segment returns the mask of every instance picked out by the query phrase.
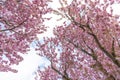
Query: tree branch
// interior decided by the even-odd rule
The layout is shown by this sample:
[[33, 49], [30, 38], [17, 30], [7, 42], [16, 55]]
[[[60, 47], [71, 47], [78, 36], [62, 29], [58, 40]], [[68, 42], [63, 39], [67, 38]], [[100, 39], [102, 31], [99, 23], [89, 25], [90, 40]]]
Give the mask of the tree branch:
[[112, 52], [111, 53], [113, 57], [116, 57], [115, 53], [114, 44], [115, 42], [113, 37], [112, 46], [112, 50], [111, 48]]
[[58, 70], [57, 69], [53, 67], [52, 62], [51, 63], [51, 68], [60, 75], [61, 75], [63, 79], [67, 80], [71, 80], [68, 76], [64, 74], [64, 75]]
[[[97, 67], [98, 67], [101, 72], [103, 72], [107, 77], [108, 75], [107, 79], [112, 78], [110, 79], [115, 80], [115, 77], [112, 75], [107, 73], [109, 72], [105, 71], [107, 70], [105, 69], [104, 68], [100, 62], [98, 61], [97, 56], [92, 48], [91, 48], [85, 43], [88, 48], [90, 49], [91, 53], [90, 53], [84, 49], [77, 45], [72, 42], [73, 41], [68, 40], [68, 42], [72, 44], [75, 48], [80, 48], [82, 52], [83, 52], [88, 55], [92, 57], [94, 61], [95, 59], [96, 62], [94, 66], [93, 64], [94, 67], [92, 68]], [[85, 41], [84, 40], [84, 42], [85, 42]]]
[[[0, 30], [0, 32], [9, 31], [7, 30], [12, 30], [22, 25], [23, 23], [24, 25], [24, 21], [25, 23], [28, 19], [28, 18], [24, 20], [21, 22], [21, 23], [16, 26], [15, 26], [11, 23], [9, 23], [5, 20], [4, 19], [2, 20], [5, 24], [9, 26], [13, 26], [13, 27], [6, 29]], [[2, 19], [1, 16], [0, 19]]]
[[[70, 19], [75, 25], [82, 29], [83, 29], [84, 32], [86, 27], [90, 32], [87, 32], [88, 34], [92, 36], [95, 40], [95, 41], [98, 46], [105, 54], [107, 56], [112, 60], [114, 64], [116, 64], [119, 68], [120, 66], [120, 62], [113, 56], [115, 55], [112, 55], [102, 46], [97, 37], [93, 32], [88, 23], [86, 24], [88, 25], [83, 25], [80, 23], [76, 22], [72, 16], [70, 14], [70, 18], [72, 19]], [[82, 51], [89, 55], [91, 54], [87, 53], [86, 52], [84, 49], [81, 49]], [[77, 46], [76, 44], [75, 46]], [[79, 25], [80, 26], [78, 26], [78, 25]], [[114, 43], [113, 44], [114, 46]], [[114, 54], [114, 53], [113, 52], [113, 54]]]
[[72, 44], [75, 48], [80, 48], [81, 51], [90, 56], [92, 56], [92, 54], [91, 54], [81, 47], [79, 45], [75, 44], [71, 41], [67, 39], [64, 39], [67, 41]]
[[105, 55], [109, 57], [113, 62], [115, 64], [119, 67], [120, 67], [120, 65], [119, 61], [115, 59], [115, 57], [110, 54], [101, 44], [98, 39], [96, 35], [92, 33], [88, 32], [89, 35], [94, 36], [92, 37], [96, 40], [95, 41], [100, 49], [105, 53]]

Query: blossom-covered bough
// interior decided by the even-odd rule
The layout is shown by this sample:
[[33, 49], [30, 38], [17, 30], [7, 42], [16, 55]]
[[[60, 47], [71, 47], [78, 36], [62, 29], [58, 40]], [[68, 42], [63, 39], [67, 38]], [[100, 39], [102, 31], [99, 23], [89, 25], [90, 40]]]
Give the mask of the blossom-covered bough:
[[22, 56], [20, 55], [26, 53], [29, 49], [31, 42], [32, 42], [37, 39], [37, 34], [39, 34], [43, 33], [46, 29], [47, 28], [43, 25], [44, 19], [42, 15], [44, 15], [51, 10], [48, 8], [47, 7], [47, 2], [49, 1], [43, 0], [0, 0], [0, 71], [6, 72], [7, 71], [18, 72], [10, 67], [12, 66], [10, 65], [19, 64], [19, 62], [23, 60]]
[[[37, 34], [40, 34], [46, 31], [46, 26], [43, 24], [47, 18], [46, 18], [42, 16], [48, 13], [48, 14], [53, 12], [54, 14], [59, 15], [63, 17], [58, 20], [64, 19], [68, 20], [66, 21], [60, 25], [55, 27], [53, 33], [54, 31], [54, 37], [48, 38], [44, 38], [44, 39], [43, 43], [39, 42], [38, 41], [36, 50], [38, 51], [40, 56], [47, 58], [50, 62], [51, 64], [47, 67], [44, 68], [44, 70], [38, 69], [35, 80], [92, 80], [119, 80], [120, 78], [120, 28], [119, 15], [113, 15], [112, 3], [113, 4], [120, 4], [120, 0], [72, 0], [71, 4], [68, 5], [67, 2], [69, 0], [59, 0], [60, 3], [62, 7], [57, 10], [52, 10], [49, 5], [48, 7], [48, 2], [53, 1], [51, 0], [1, 0], [0, 3], [0, 71], [7, 71], [18, 72], [10, 67], [12, 66], [10, 65], [19, 64], [23, 59], [21, 55], [22, 54], [26, 54], [30, 47], [30, 44], [36, 40], [38, 40]], [[50, 24], [49, 27], [51, 27]]]
[[[49, 38], [45, 38], [44, 43], [38, 43], [38, 48], [36, 49], [40, 52], [39, 55], [47, 58], [51, 63], [51, 65], [42, 70], [39, 69], [37, 72], [38, 77], [36, 77], [36, 80], [87, 80], [119, 80], [120, 78], [120, 40], [120, 28], [119, 15], [113, 15], [112, 4], [116, 3], [120, 4], [120, 0], [103, 0], [103, 2], [100, 1], [102, 0], [73, 0], [71, 4], [66, 7], [63, 5], [67, 4], [67, 0], [60, 0], [60, 2], [62, 6], [63, 7], [58, 10], [60, 11], [53, 11], [64, 18], [65, 18], [72, 22], [68, 25], [66, 20], [62, 25], [63, 26], [58, 26], [54, 29], [54, 33], [55, 37]], [[110, 9], [108, 12], [108, 8]]]

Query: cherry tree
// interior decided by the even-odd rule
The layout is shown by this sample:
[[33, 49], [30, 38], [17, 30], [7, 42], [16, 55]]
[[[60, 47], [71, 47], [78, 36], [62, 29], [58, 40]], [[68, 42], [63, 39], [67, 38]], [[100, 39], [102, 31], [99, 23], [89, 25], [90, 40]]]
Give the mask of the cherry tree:
[[[54, 29], [54, 33], [55, 37], [49, 38], [44, 38], [44, 43], [42, 43], [38, 42], [37, 47], [38, 45], [37, 51], [39, 51], [39, 55], [44, 57], [48, 59], [49, 60], [51, 64], [47, 67], [44, 68], [44, 70], [38, 69], [35, 80], [120, 80], [120, 29], [120, 25], [119, 18], [120, 16], [116, 15], [113, 15], [113, 13], [112, 4], [117, 3], [119, 4], [120, 2], [119, 0], [102, 0], [104, 1], [98, 0], [73, 0], [71, 4], [69, 5], [68, 5], [67, 4], [67, 0], [60, 0], [61, 6], [63, 7], [58, 10], [57, 11], [53, 10], [57, 15], [61, 15], [62, 17], [68, 19], [61, 25], [63, 26], [58, 26]], [[68, 21], [70, 21], [70, 24], [68, 24]], [[67, 5], [67, 6], [65, 8], [64, 5]]]
[[43, 33], [46, 29], [46, 28], [43, 24], [44, 20], [43, 15], [44, 15], [50, 11], [50, 10], [47, 6], [47, 4], [48, 0], [0, 0], [0, 71], [7, 72], [5, 71], [10, 71], [15, 72], [17, 71], [13, 69], [12, 70], [11, 65], [17, 64], [18, 65], [20, 61], [24, 60], [23, 59], [21, 55], [21, 54], [25, 54], [29, 49], [30, 45], [33, 41], [37, 39], [37, 34], [39, 34]]

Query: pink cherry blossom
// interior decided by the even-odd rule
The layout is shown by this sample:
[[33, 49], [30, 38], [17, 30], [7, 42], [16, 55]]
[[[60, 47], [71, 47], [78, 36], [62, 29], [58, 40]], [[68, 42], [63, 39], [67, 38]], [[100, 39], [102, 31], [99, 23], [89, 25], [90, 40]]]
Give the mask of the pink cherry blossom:
[[[39, 44], [37, 50], [39, 51], [39, 55], [47, 58], [51, 63], [51, 64], [42, 71], [39, 68], [37, 72], [39, 74], [38, 79], [36, 77], [36, 80], [87, 80], [120, 80], [120, 76], [119, 78], [120, 72], [120, 43], [119, 41], [120, 37], [119, 24], [118, 18], [114, 18], [116, 17], [111, 13], [107, 12], [107, 8], [115, 2], [115, 0], [104, 0], [105, 4], [99, 2], [101, 1], [97, 0], [82, 0], [86, 4], [81, 3], [81, 0], [73, 0], [71, 4], [65, 7], [63, 5], [62, 9], [58, 9], [64, 13], [60, 16], [66, 16], [62, 18], [66, 18], [72, 22], [68, 25], [67, 23], [65, 26], [58, 26], [54, 29], [54, 33], [55, 37], [53, 38], [45, 38], [44, 43], [37, 43]], [[116, 16], [118, 17], [120, 17], [120, 16]]]

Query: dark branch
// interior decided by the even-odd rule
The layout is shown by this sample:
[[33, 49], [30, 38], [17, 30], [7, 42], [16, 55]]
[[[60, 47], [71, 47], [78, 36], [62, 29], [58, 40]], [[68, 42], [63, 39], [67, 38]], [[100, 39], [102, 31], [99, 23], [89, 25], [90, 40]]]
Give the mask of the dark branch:
[[[112, 60], [114, 64], [116, 64], [119, 68], [120, 66], [120, 62], [113, 56], [116, 56], [111, 54], [102, 46], [97, 37], [93, 32], [88, 23], [86, 25], [82, 25], [81, 23], [76, 22], [72, 16], [70, 14], [70, 18], [72, 19], [70, 19], [75, 25], [82, 29], [83, 29], [84, 32], [86, 27], [89, 31], [88, 33], [87, 31], [88, 34], [92, 36], [95, 40], [95, 41], [98, 46], [105, 54], [107, 56]], [[83, 52], [91, 56], [92, 55], [88, 53], [88, 52], [83, 49], [81, 49]], [[76, 45], [72, 44], [77, 47], [79, 45]], [[113, 44], [114, 46], [114, 41]], [[78, 25], [79, 25], [80, 26], [78, 26]], [[114, 54], [114, 53], [113, 52], [113, 54]]]
[[60, 75], [61, 75], [63, 79], [68, 80], [72, 80], [67, 76], [62, 74], [60, 71], [53, 67], [52, 62], [51, 63], [51, 68]]
[[[71, 43], [75, 48], [79, 49], [80, 48], [82, 52], [83, 52], [93, 58], [93, 61], [94, 59], [96, 61], [95, 65], [91, 65], [97, 67], [98, 67], [100, 71], [102, 71], [104, 74], [108, 76], [108, 78], [112, 78], [110, 79], [115, 80], [115, 77], [112, 75], [107, 73], [109, 72], [105, 71], [107, 70], [105, 69], [104, 68], [100, 62], [98, 61], [97, 56], [92, 48], [91, 48], [85, 43], [88, 48], [90, 49], [91, 53], [90, 53], [84, 49], [77, 45], [72, 42], [73, 41], [68, 40], [66, 40], [70, 42], [68, 43]], [[84, 40], [84, 42], [85, 42], [85, 41]], [[93, 66], [93, 68], [94, 68], [94, 67]]]
[[[10, 26], [11, 28], [0, 30], [0, 32], [2, 32], [6, 31], [11, 30], [11, 31], [25, 23], [28, 19], [28, 18], [24, 20], [19, 24], [15, 26], [11, 23], [9, 23], [5, 20], [4, 19], [2, 20], [6, 25]], [[12, 25], [14, 27], [11, 27]], [[0, 19], [2, 19], [1, 17]]]
[[92, 37], [96, 40], [95, 41], [100, 49], [105, 53], [105, 55], [109, 57], [114, 63], [115, 64], [119, 67], [120, 67], [120, 63], [117, 61], [119, 60], [117, 60], [104, 48], [99, 41], [96, 35], [92, 33], [90, 33], [88, 32], [89, 35], [94, 36]]
[[114, 44], [115, 42], [113, 37], [112, 46], [112, 52], [111, 53], [113, 57], [116, 57], [115, 53]]
[[80, 46], [76, 44], [75, 44], [71, 41], [67, 39], [64, 39], [67, 41], [72, 44], [75, 48], [79, 48], [81, 51], [90, 56], [92, 56], [92, 54], [91, 54]]

